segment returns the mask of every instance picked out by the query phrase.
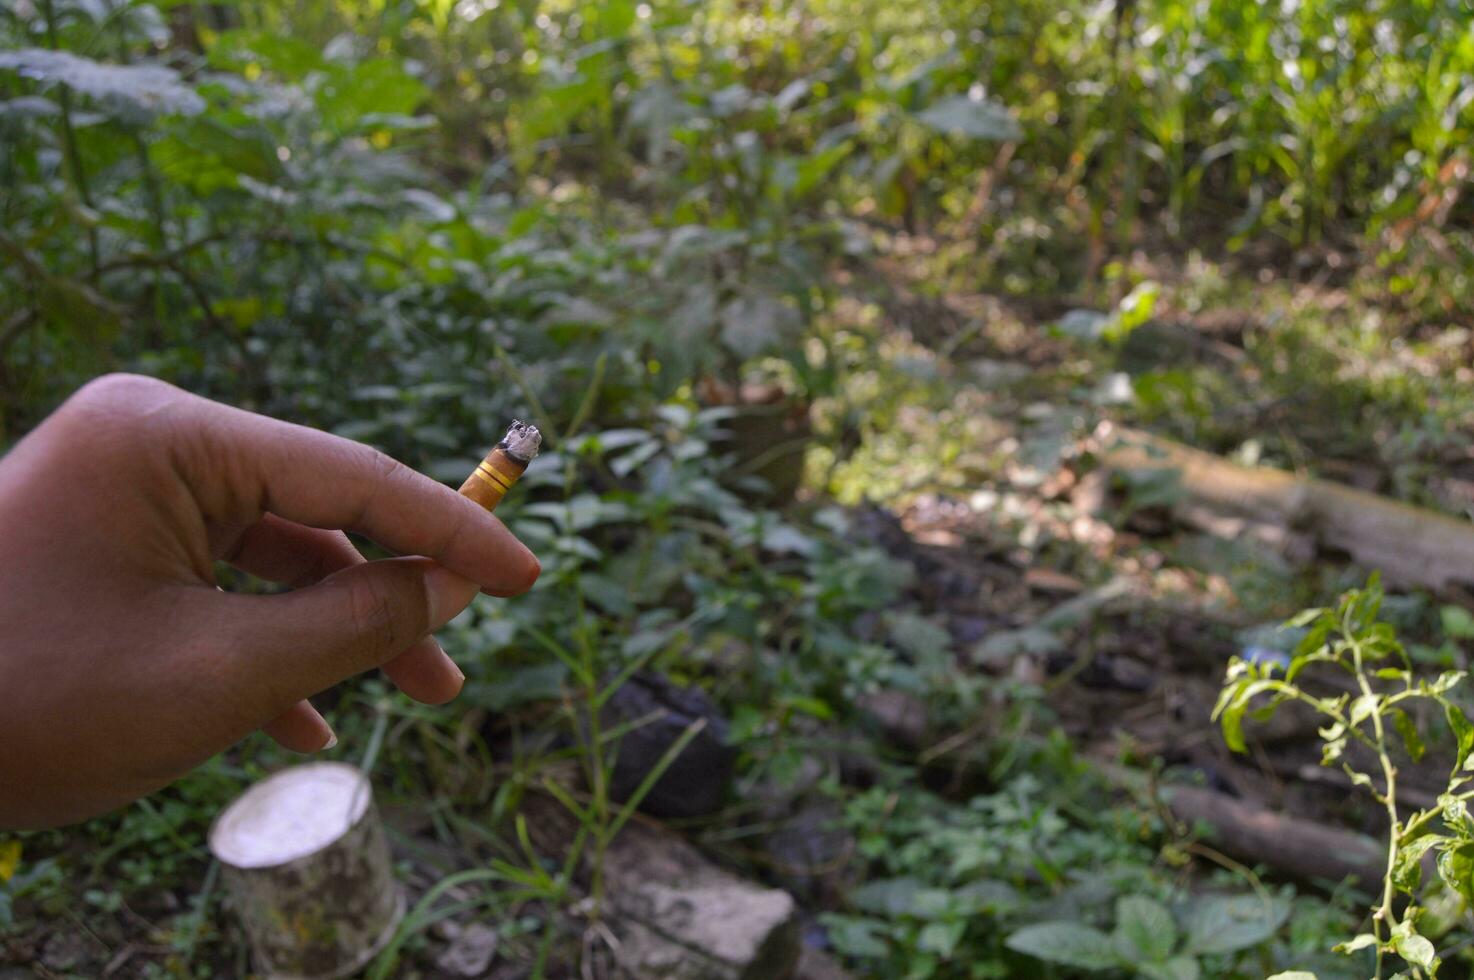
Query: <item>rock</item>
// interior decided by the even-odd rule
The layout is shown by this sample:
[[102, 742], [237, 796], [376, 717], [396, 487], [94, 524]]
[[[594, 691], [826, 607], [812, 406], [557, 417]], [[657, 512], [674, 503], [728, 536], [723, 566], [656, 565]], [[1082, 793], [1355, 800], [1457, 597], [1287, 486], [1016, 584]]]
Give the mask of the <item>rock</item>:
[[818, 757], [813, 755], [804, 755], [794, 769], [785, 772], [781, 777], [771, 774], [755, 785], [746, 797], [756, 804], [758, 818], [765, 821], [781, 820], [793, 812], [815, 789], [831, 768]]
[[89, 946], [82, 933], [75, 931], [54, 932], [47, 940], [41, 952], [40, 961], [50, 970], [65, 972], [73, 970], [89, 960]]
[[620, 966], [635, 978], [682, 980], [776, 980], [790, 975], [799, 953], [798, 917], [794, 899], [785, 892], [743, 880], [709, 862], [681, 838], [669, 833], [631, 824], [624, 829], [605, 855], [607, 899], [615, 914], [614, 928], [622, 941], [616, 953]]
[[802, 951], [792, 980], [851, 980], [851, 975], [845, 970], [828, 954], [821, 950], [805, 947]]
[[804, 805], [764, 837], [764, 847], [781, 884], [801, 896], [827, 906], [837, 899], [842, 889], [841, 878], [854, 851], [854, 839], [844, 825], [842, 808], [837, 801], [821, 798]]
[[659, 717], [638, 726], [621, 739], [611, 781], [611, 793], [618, 802], [629, 798], [670, 748], [696, 719], [706, 719], [706, 727], [688, 744], [641, 801], [639, 810], [658, 817], [685, 819], [710, 815], [723, 806], [735, 771], [737, 750], [728, 744], [728, 723], [705, 692], [696, 687], [682, 688], [654, 672], [640, 671], [629, 678], [607, 701], [600, 718], [605, 730], [662, 712]]
[[974, 615], [955, 615], [948, 618], [947, 627], [955, 645], [965, 648], [971, 647], [980, 642], [991, 632], [999, 627], [996, 620]]
[[488, 970], [495, 955], [500, 936], [495, 929], [480, 923], [473, 923], [461, 929], [448, 946], [437, 958], [436, 963], [441, 970], [458, 977], [481, 977]]
[[900, 747], [914, 751], [925, 745], [929, 729], [928, 709], [924, 700], [916, 695], [901, 690], [883, 690], [861, 696], [856, 702], [863, 721], [875, 728], [887, 740]]
[[[632, 980], [787, 980], [799, 956], [799, 922], [796, 905], [789, 893], [747, 881], [713, 864], [679, 835], [655, 825], [637, 820], [628, 822], [603, 853], [604, 921], [617, 942], [609, 944], [622, 977]], [[570, 812], [550, 797], [532, 796], [523, 805], [528, 828], [537, 849], [561, 862], [579, 829]], [[578, 878], [585, 883], [591, 879], [591, 856], [585, 851]]]

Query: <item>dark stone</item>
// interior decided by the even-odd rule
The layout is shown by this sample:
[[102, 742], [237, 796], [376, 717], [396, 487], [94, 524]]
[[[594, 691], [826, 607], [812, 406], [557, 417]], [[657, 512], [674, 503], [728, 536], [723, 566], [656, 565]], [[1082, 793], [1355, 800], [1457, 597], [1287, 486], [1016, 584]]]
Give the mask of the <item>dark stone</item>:
[[859, 696], [857, 703], [861, 718], [887, 740], [898, 747], [912, 751], [920, 749], [926, 741], [930, 728], [928, 707], [924, 699], [908, 692], [897, 690], [882, 690]]
[[670, 748], [697, 719], [706, 719], [706, 726], [675, 759], [639, 804], [640, 811], [662, 818], [691, 818], [711, 815], [723, 806], [734, 774], [737, 750], [728, 744], [729, 725], [707, 694], [698, 688], [682, 688], [654, 672], [640, 671], [628, 679], [607, 701], [601, 713], [601, 723], [605, 730], [662, 712], [661, 716], [640, 725], [621, 738], [611, 781], [611, 795], [620, 802], [629, 799]]
[[764, 837], [764, 847], [778, 880], [788, 891], [825, 905], [837, 900], [842, 890], [842, 879], [849, 867], [855, 841], [844, 825], [843, 811], [838, 802], [828, 799], [819, 799], [804, 805]]
[[998, 628], [998, 624], [996, 620], [974, 615], [956, 615], [948, 618], [947, 627], [956, 645], [963, 648], [972, 647]]
[[832, 957], [828, 953], [806, 946], [802, 951], [794, 975], [794, 980], [851, 980], [851, 975]]

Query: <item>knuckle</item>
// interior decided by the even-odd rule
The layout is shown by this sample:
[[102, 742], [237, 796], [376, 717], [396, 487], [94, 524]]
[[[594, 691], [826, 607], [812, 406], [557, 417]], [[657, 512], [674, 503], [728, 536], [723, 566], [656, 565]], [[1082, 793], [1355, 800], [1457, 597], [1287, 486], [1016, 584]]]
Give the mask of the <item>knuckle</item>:
[[406, 596], [408, 583], [401, 574], [384, 574], [390, 570], [382, 568], [371, 574], [355, 576], [349, 587], [348, 606], [355, 646], [353, 658], [360, 670], [376, 665], [408, 646], [417, 638], [413, 614]]
[[396, 479], [400, 476], [402, 469], [402, 464], [386, 453], [376, 449], [367, 448], [369, 466], [374, 479], [381, 481], [388, 481]]
[[402, 478], [405, 468], [397, 461], [387, 454], [368, 446], [360, 446], [353, 451], [362, 454], [363, 469], [367, 474], [367, 479], [362, 481], [361, 496], [355, 509], [357, 517], [353, 524], [361, 525], [367, 521], [385, 487]]
[[167, 383], [141, 375], [115, 373], [101, 376], [89, 382], [75, 392], [56, 414], [57, 424], [70, 435], [68, 440], [96, 446], [136, 447], [141, 441], [156, 438], [160, 431], [177, 424], [176, 413], [169, 410], [183, 393]]
[[96, 378], [82, 386], [69, 401], [70, 407], [93, 411], [101, 410], [124, 415], [134, 415], [146, 412], [179, 393], [179, 389], [157, 379], [141, 375], [122, 373], [111, 373]]

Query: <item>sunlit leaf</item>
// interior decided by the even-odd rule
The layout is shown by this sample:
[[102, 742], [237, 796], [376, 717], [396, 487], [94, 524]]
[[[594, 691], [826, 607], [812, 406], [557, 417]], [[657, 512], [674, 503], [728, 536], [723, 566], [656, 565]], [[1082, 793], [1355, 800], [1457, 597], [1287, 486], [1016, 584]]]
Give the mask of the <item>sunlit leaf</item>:
[[0, 883], [8, 882], [14, 875], [19, 866], [22, 852], [22, 846], [21, 841], [14, 839], [0, 841]]
[[1147, 980], [1198, 980], [1201, 976], [1201, 967], [1193, 956], [1181, 955], [1164, 962], [1150, 962], [1136, 964], [1137, 973]]
[[1290, 909], [1285, 903], [1255, 895], [1214, 895], [1198, 897], [1189, 906], [1184, 919], [1186, 950], [1198, 954], [1225, 954], [1260, 945], [1270, 939], [1289, 917]]
[[1170, 957], [1178, 939], [1176, 925], [1170, 910], [1148, 897], [1129, 895], [1118, 899], [1115, 907], [1116, 921], [1113, 939], [1122, 958], [1128, 961], [1144, 961], [1148, 963], [1163, 963]]
[[721, 310], [721, 337], [724, 344], [737, 356], [748, 359], [773, 351], [801, 325], [799, 313], [774, 293], [753, 289], [728, 302]]
[[28, 78], [62, 84], [83, 95], [119, 110], [125, 115], [145, 117], [158, 114], [194, 115], [204, 110], [206, 102], [170, 68], [153, 65], [119, 65], [100, 62], [63, 51], [28, 48], [14, 51], [0, 51], [0, 69], [10, 69]]
[[1113, 969], [1116, 964], [1117, 954], [1110, 936], [1088, 925], [1070, 922], [1051, 922], [1027, 926], [1011, 934], [1004, 944], [1010, 949], [1043, 960], [1089, 971], [1101, 971]]
[[1022, 132], [1007, 108], [992, 100], [984, 98], [973, 98], [968, 95], [958, 95], [942, 99], [916, 115], [917, 120], [934, 130], [951, 135], [960, 135], [975, 139], [998, 141], [1015, 141], [1021, 138]]
[[1436, 951], [1431, 941], [1420, 935], [1413, 934], [1404, 936], [1399, 936], [1394, 939], [1394, 947], [1396, 951], [1403, 959], [1412, 964], [1428, 969], [1432, 967], [1436, 956]]
[[1427, 749], [1412, 719], [1401, 708], [1393, 708], [1387, 713], [1391, 715], [1395, 727], [1402, 739], [1412, 761], [1419, 762]]

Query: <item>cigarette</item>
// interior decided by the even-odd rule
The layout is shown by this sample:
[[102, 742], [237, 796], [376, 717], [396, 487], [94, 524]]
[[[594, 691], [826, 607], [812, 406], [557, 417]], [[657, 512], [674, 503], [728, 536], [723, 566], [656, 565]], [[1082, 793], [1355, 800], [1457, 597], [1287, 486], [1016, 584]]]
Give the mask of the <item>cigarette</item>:
[[494, 510], [539, 452], [542, 440], [539, 430], [533, 425], [514, 420], [504, 437], [486, 456], [459, 489], [459, 493], [475, 501], [489, 512]]

